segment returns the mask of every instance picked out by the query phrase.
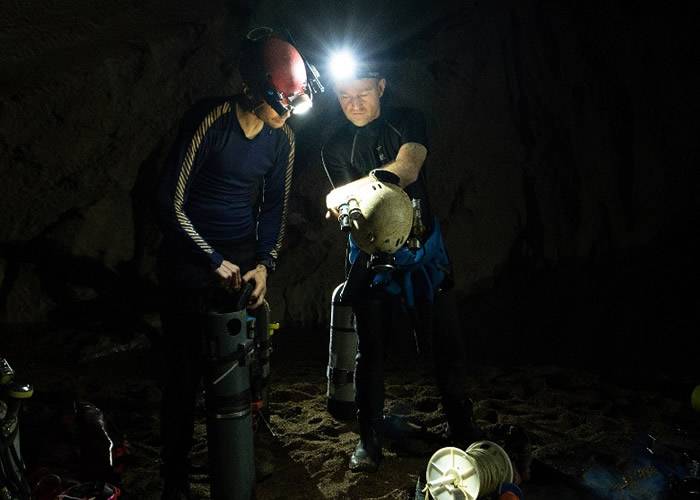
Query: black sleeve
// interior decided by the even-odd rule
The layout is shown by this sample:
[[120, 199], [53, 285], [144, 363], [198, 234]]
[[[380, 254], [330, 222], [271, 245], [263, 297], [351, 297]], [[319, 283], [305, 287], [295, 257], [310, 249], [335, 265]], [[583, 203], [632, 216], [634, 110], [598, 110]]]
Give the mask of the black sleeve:
[[230, 102], [223, 102], [202, 114], [201, 110], [207, 103], [198, 106], [188, 112], [182, 122], [179, 134], [169, 154], [157, 194], [158, 224], [165, 235], [208, 259], [213, 270], [220, 266], [224, 258], [211, 245], [200, 236], [185, 210], [191, 184], [197, 173], [206, 160], [210, 150], [217, 141], [213, 124], [223, 117], [232, 113]]
[[425, 117], [420, 111], [412, 109], [404, 109], [399, 124], [399, 130], [401, 137], [401, 144], [412, 143], [417, 143], [429, 148], [428, 144]]
[[295, 138], [292, 130], [286, 123], [282, 128], [281, 140], [277, 152], [275, 164], [264, 177], [262, 202], [258, 216], [256, 258], [258, 262], [267, 263], [273, 267], [281, 248], [285, 232], [286, 223], [295, 155]]
[[322, 146], [321, 151], [321, 162], [331, 185], [333, 189], [351, 182], [357, 178], [353, 173], [352, 167], [348, 158], [344, 158], [342, 154], [342, 148], [339, 147], [337, 141], [331, 139]]

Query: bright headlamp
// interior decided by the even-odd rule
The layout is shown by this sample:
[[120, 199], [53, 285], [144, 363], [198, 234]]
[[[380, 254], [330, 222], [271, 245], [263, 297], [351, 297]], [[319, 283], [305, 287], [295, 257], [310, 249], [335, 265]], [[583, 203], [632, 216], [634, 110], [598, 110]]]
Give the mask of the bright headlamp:
[[312, 100], [310, 96], [306, 94], [301, 94], [294, 97], [289, 100], [292, 113], [299, 115], [307, 113], [312, 107]]
[[356, 73], [357, 63], [352, 53], [346, 50], [335, 53], [331, 58], [330, 63], [330, 69], [332, 77], [335, 81], [339, 81], [351, 79], [354, 79]]
[[285, 96], [284, 93], [279, 92], [272, 88], [268, 88], [264, 95], [264, 99], [281, 117], [288, 112], [299, 115], [306, 114], [312, 107], [312, 93], [307, 89], [302, 93], [289, 97]]
[[373, 64], [359, 61], [351, 51], [344, 49], [332, 54], [329, 63], [329, 69], [334, 81], [339, 82], [349, 80], [373, 78], [380, 78], [381, 76]]

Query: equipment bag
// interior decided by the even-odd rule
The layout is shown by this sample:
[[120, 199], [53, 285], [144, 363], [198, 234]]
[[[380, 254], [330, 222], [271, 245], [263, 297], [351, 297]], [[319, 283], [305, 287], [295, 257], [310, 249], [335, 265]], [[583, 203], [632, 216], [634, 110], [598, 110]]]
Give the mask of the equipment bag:
[[19, 418], [22, 401], [32, 396], [33, 392], [32, 386], [27, 384], [19, 384], [14, 381], [14, 372], [5, 358], [0, 357], [0, 500], [29, 500], [31, 493], [30, 487], [26, 477], [26, 468], [20, 452]]

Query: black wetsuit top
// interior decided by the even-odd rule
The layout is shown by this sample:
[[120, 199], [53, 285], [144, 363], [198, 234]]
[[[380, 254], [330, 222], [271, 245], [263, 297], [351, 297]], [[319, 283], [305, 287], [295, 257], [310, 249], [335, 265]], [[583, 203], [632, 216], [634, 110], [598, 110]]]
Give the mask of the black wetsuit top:
[[[358, 127], [347, 121], [335, 131], [322, 148], [320, 157], [333, 189], [365, 176], [371, 171], [395, 160], [401, 145], [408, 143], [418, 143], [428, 148], [424, 115], [416, 110], [405, 108], [388, 108], [376, 119], [363, 127]], [[427, 165], [423, 165], [417, 180], [404, 189], [410, 198], [421, 200], [422, 216], [423, 222], [429, 233], [433, 226], [430, 206], [427, 193]]]
[[207, 273], [217, 268], [230, 253], [229, 249], [245, 245], [254, 247], [255, 259], [266, 264], [274, 263], [283, 237], [293, 164], [295, 144], [292, 130], [286, 125], [278, 130], [266, 126], [252, 139], [246, 138], [236, 117], [235, 98], [217, 98], [203, 101], [195, 105], [184, 117], [180, 132], [168, 158], [158, 193], [159, 222], [165, 236], [163, 245], [166, 255], [204, 266]]

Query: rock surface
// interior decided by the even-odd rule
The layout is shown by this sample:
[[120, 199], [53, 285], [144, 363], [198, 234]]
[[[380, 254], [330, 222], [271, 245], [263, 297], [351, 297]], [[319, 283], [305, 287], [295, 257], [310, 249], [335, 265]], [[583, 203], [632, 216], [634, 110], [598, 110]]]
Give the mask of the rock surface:
[[[528, 434], [533, 458], [530, 478], [521, 485], [528, 500], [611, 498], [626, 492], [648, 500], [662, 497], [671, 485], [664, 474], [683, 474], [687, 469], [683, 452], [696, 459], [700, 450], [700, 426], [681, 388], [691, 387], [692, 378], [672, 380], [663, 375], [602, 372], [577, 365], [522, 364], [514, 365], [476, 364], [465, 382], [474, 401], [476, 422], [504, 446], [498, 428], [514, 426]], [[358, 474], [348, 471], [348, 458], [358, 439], [355, 423], [336, 420], [326, 410], [324, 371], [328, 355], [318, 332], [280, 330], [274, 340], [268, 422], [277, 437], [273, 437], [262, 422], [255, 439], [256, 475], [256, 499], [390, 499], [413, 500], [417, 478], [424, 476], [429, 457], [443, 446], [436, 437], [444, 418], [433, 378], [406, 352], [389, 358], [386, 387], [387, 411], [427, 428], [425, 439], [386, 440], [385, 458], [378, 474]], [[115, 449], [128, 440], [128, 454], [117, 459], [122, 473], [113, 478], [130, 498], [160, 499], [162, 485], [158, 472], [159, 447], [160, 352], [137, 340], [107, 350], [111, 343], [96, 330], [78, 328], [19, 334], [6, 354], [19, 377], [34, 384], [35, 396], [27, 401], [22, 423], [32, 432], [22, 433], [23, 452], [33, 479], [59, 477], [65, 482], [73, 480], [96, 480], [82, 468], [75, 430], [69, 432], [71, 398], [92, 403], [104, 413]], [[197, 410], [192, 461], [200, 466], [190, 474], [195, 499], [210, 498], [206, 472], [207, 454], [205, 411], [202, 402]], [[647, 443], [654, 443], [655, 457], [644, 452]], [[516, 448], [508, 448], [509, 456], [514, 460]], [[96, 349], [101, 355], [80, 356]]]

